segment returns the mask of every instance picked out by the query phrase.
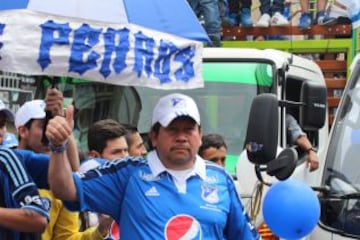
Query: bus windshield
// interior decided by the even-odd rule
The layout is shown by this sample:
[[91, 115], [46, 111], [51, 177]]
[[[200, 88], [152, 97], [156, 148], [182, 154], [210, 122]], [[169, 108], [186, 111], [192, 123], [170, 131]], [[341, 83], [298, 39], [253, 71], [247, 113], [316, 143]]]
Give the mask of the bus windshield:
[[[269, 63], [249, 62], [213, 62], [203, 62], [203, 75], [205, 82], [205, 88], [178, 90], [160, 90], [144, 87], [120, 86], [74, 79], [67, 79], [58, 83], [58, 88], [63, 91], [65, 99], [75, 105], [75, 122], [74, 133], [81, 150], [86, 151], [88, 127], [95, 121], [106, 118], [113, 118], [122, 123], [136, 124], [140, 132], [145, 133], [150, 130], [152, 111], [156, 102], [161, 96], [174, 92], [181, 92], [194, 98], [198, 105], [201, 117], [203, 134], [216, 133], [223, 135], [228, 146], [228, 155], [226, 161], [226, 169], [235, 176], [235, 168], [238, 157], [243, 148], [251, 102], [257, 94], [267, 92], [274, 92], [273, 67]], [[46, 87], [43, 87], [43, 93], [37, 96], [41, 98], [45, 93]]]
[[203, 134], [216, 133], [223, 135], [228, 147], [228, 154], [226, 160], [226, 167], [229, 172], [234, 175], [235, 171], [236, 162], [243, 148], [250, 108], [252, 100], [257, 94], [271, 91], [273, 87], [272, 67], [268, 64], [260, 63], [249, 63], [209, 62], [203, 64], [203, 75], [205, 82], [205, 87], [197, 89], [168, 91], [151, 89], [142, 87], [135, 87], [141, 99], [142, 107], [139, 120], [138, 127], [141, 131], [148, 131], [151, 123], [152, 110], [158, 98], [171, 92], [178, 92], [186, 94], [192, 97], [197, 102], [200, 113]]
[[360, 222], [358, 218], [360, 214], [360, 146], [360, 75], [357, 73], [357, 79], [352, 79], [350, 88], [343, 94], [343, 101], [338, 111], [336, 120], [328, 149], [324, 173], [323, 184], [330, 187], [329, 193], [325, 194], [326, 197], [322, 205], [325, 210], [321, 219], [323, 223], [346, 235], [351, 235], [360, 236]]

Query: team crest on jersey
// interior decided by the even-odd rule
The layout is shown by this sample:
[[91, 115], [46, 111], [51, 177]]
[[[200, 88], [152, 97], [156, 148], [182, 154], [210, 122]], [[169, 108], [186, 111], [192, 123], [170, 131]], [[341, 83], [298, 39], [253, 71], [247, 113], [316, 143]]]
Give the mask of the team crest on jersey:
[[214, 204], [219, 202], [218, 189], [217, 187], [214, 187], [206, 185], [202, 185], [202, 192], [201, 196], [203, 200], [209, 203]]
[[169, 240], [201, 240], [202, 238], [202, 233], [201, 226], [197, 219], [192, 216], [183, 214], [181, 214], [173, 217], [166, 223], [164, 233], [164, 239]]

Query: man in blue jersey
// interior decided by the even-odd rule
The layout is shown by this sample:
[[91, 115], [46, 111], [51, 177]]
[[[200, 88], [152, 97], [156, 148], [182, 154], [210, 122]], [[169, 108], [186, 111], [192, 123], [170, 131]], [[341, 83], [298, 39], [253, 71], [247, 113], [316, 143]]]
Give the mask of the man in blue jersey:
[[127, 229], [121, 233], [121, 240], [134, 239], [234, 239], [260, 239], [259, 235], [251, 223], [236, 192], [232, 179], [223, 168], [211, 163], [206, 163], [197, 153], [201, 143], [202, 131], [200, 125], [200, 117], [198, 109], [194, 100], [184, 94], [170, 94], [160, 99], [154, 109], [149, 137], [155, 150], [149, 152], [146, 158], [138, 157], [129, 157], [107, 163], [93, 170], [80, 174], [72, 173], [65, 152], [66, 146], [65, 142], [72, 130], [66, 118], [56, 117], [50, 121], [46, 131], [47, 136], [52, 144], [52, 150], [49, 168], [49, 183], [54, 193], [58, 198], [63, 199], [68, 207], [74, 210], [88, 210], [108, 214], [120, 225], [120, 229]]

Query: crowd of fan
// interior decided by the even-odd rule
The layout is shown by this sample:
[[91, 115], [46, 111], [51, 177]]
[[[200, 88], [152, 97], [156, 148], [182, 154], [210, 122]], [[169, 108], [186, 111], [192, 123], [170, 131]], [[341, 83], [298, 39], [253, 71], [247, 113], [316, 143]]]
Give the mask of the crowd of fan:
[[[211, 41], [211, 43], [207, 46], [214, 47], [220, 47], [222, 38], [221, 37], [222, 26], [235, 26], [250, 27], [255, 26], [259, 27], [280, 26], [286, 26], [291, 24], [292, 13], [298, 12], [293, 9], [295, 5], [291, 0], [259, 0], [260, 4], [259, 9], [260, 13], [260, 17], [254, 22], [255, 14], [258, 8], [254, 8], [252, 0], [188, 0], [188, 2], [203, 25]], [[301, 14], [298, 20], [297, 26], [302, 30], [308, 29], [313, 25], [317, 24], [322, 25], [327, 25], [336, 23], [337, 18], [330, 14], [330, 5], [342, 6], [338, 3], [328, 4], [328, 0], [319, 0], [316, 2], [315, 11], [311, 11], [309, 0], [299, 0], [299, 10]]]

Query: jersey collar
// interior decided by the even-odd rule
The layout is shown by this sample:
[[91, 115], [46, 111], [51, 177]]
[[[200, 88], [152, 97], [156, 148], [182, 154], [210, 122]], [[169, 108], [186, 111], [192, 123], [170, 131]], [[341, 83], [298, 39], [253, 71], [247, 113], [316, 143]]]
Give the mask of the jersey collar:
[[[155, 149], [154, 151], [149, 152], [147, 156], [148, 161], [149, 165], [150, 168], [155, 177], [160, 175], [163, 172], [168, 172], [167, 170], [160, 160]], [[206, 176], [206, 171], [205, 162], [201, 157], [197, 155], [196, 158], [195, 163], [195, 167], [194, 167], [191, 175], [198, 175], [201, 179], [205, 180]]]

